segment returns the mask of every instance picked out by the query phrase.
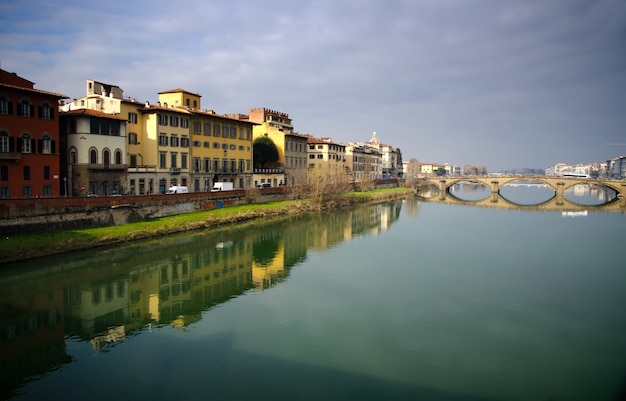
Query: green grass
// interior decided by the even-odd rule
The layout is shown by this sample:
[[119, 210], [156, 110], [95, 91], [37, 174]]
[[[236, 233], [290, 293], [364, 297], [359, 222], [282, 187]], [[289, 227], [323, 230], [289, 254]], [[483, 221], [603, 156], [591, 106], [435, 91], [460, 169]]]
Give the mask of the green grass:
[[[59, 253], [130, 241], [196, 229], [214, 227], [226, 224], [237, 223], [263, 217], [271, 217], [299, 213], [308, 210], [309, 200], [289, 200], [255, 204], [249, 204], [188, 213], [147, 220], [123, 225], [18, 235], [5, 238], [0, 240], [0, 264]], [[379, 189], [366, 192], [353, 192], [344, 194], [344, 198], [362, 201], [370, 199], [387, 198], [406, 194], [407, 190], [403, 188], [392, 188], [388, 189]]]

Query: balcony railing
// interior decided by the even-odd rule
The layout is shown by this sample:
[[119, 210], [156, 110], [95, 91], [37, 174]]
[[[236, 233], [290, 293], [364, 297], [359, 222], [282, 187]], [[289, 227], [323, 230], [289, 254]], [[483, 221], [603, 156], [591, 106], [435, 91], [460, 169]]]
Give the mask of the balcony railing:
[[91, 170], [127, 170], [128, 166], [127, 164], [89, 164], [88, 167]]
[[284, 168], [262, 168], [260, 169], [254, 169], [254, 174], [284, 174]]

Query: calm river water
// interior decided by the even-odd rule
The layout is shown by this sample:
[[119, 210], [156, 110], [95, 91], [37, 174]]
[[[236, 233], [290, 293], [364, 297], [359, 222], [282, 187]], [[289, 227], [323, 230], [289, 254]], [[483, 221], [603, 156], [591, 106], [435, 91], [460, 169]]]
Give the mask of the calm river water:
[[626, 394], [626, 217], [623, 212], [593, 211], [569, 214], [558, 211], [515, 210], [423, 202], [413, 198], [308, 217], [215, 231], [203, 231], [8, 266], [0, 270], [0, 397], [13, 400], [65, 399], [70, 400], [419, 400], [623, 400]]

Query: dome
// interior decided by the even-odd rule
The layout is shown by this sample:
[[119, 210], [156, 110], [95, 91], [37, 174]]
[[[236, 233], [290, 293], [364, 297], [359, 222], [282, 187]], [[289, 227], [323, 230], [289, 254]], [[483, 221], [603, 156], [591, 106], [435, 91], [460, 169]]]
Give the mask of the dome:
[[378, 139], [376, 135], [377, 135], [376, 132], [373, 132], [372, 138], [370, 139], [368, 143], [373, 144], [379, 145], [381, 144], [379, 139]]

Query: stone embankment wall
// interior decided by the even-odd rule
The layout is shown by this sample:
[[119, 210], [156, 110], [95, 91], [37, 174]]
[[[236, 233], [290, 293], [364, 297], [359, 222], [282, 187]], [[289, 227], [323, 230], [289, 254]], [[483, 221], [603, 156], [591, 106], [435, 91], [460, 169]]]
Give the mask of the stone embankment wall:
[[[238, 190], [222, 192], [202, 192], [185, 194], [126, 196], [83, 198], [79, 197], [53, 198], [0, 199], [0, 236], [4, 237], [19, 234], [118, 225], [184, 213], [252, 203], [260, 203], [294, 198], [296, 192], [288, 188], [267, 188], [262, 190]], [[398, 187], [398, 182], [394, 180], [377, 181], [378, 188]]]
[[255, 194], [254, 200], [244, 190], [215, 193], [210, 192], [166, 195], [151, 195], [83, 198], [76, 197], [56, 198], [5, 199], [0, 201], [0, 237], [26, 233], [118, 225], [145, 220], [151, 218], [161, 217], [253, 202], [263, 202], [287, 198], [287, 193], [278, 187], [262, 194]]

